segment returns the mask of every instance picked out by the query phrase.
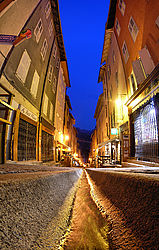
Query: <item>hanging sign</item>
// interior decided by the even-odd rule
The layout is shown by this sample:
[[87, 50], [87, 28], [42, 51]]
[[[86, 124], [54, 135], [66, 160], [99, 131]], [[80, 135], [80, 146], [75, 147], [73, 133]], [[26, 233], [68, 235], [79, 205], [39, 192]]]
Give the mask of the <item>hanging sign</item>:
[[0, 34], [0, 44], [9, 44], [7, 45], [13, 44], [13, 43], [17, 37], [18, 36], [12, 35], [6, 35]]
[[32, 34], [30, 29], [27, 30], [22, 32], [21, 32], [19, 36], [11, 35], [0, 34], [0, 44], [8, 45], [12, 45], [16, 46], [18, 45], [25, 40], [31, 38]]

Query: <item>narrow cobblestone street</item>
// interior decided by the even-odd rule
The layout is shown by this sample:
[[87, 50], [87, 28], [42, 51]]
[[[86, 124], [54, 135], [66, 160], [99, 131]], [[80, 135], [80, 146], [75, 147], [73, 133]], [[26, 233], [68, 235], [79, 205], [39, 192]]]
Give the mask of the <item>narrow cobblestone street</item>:
[[1, 224], [0, 241], [1, 249], [56, 249], [64, 250], [81, 249], [98, 250], [113, 249], [111, 250], [120, 249], [132, 250], [139, 249], [158, 249], [158, 192], [159, 182], [157, 172], [152, 174], [136, 173], [125, 173], [118, 169], [114, 170], [110, 169], [87, 169], [58, 167], [53, 164], [26, 165], [14, 164], [0, 166], [0, 188], [1, 210]]

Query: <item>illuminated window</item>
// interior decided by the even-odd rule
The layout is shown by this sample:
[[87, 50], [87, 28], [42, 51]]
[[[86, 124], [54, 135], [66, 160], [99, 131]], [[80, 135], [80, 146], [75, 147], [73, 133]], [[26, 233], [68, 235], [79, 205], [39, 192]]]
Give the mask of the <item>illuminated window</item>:
[[119, 0], [119, 2], [118, 6], [123, 16], [124, 16], [125, 10], [125, 6], [126, 8], [125, 2], [123, 0]]
[[133, 18], [131, 16], [129, 23], [128, 28], [132, 37], [133, 41], [135, 42], [138, 32], [138, 28]]
[[48, 46], [47, 41], [46, 39], [45, 39], [42, 46], [41, 50], [41, 54], [43, 61], [45, 58]]
[[119, 22], [117, 18], [116, 17], [116, 21], [115, 25], [116, 31], [119, 37], [120, 33], [120, 29], [121, 30]]
[[48, 102], [48, 97], [45, 93], [44, 95], [43, 102], [43, 113], [47, 116]]
[[126, 45], [125, 41], [124, 41], [122, 49], [123, 54], [124, 58], [126, 64], [127, 63], [129, 56], [128, 50]]
[[48, 19], [49, 15], [50, 15], [51, 9], [50, 3], [49, 0], [45, 8], [46, 19]]
[[53, 66], [51, 64], [49, 68], [48, 81], [51, 82], [52, 81], [53, 71]]
[[36, 70], [35, 70], [33, 78], [31, 87], [30, 91], [34, 98], [36, 98], [38, 89], [39, 83], [40, 78]]
[[25, 49], [20, 60], [18, 67], [16, 71], [16, 75], [24, 84], [28, 73], [31, 62], [31, 60], [26, 50]]
[[41, 21], [41, 18], [38, 22], [34, 31], [34, 34], [36, 38], [36, 42], [38, 43], [40, 39], [41, 35], [43, 31], [42, 19]]
[[52, 20], [50, 20], [49, 27], [48, 26], [50, 37], [52, 35], [53, 31], [53, 24]]

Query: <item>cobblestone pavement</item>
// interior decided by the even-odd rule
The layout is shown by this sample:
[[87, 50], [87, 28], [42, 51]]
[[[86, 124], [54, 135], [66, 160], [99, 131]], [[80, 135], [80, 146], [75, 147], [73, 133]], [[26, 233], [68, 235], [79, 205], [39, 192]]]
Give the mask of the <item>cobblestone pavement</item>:
[[[49, 248], [56, 249], [63, 234], [68, 226], [68, 222], [77, 188], [78, 181], [80, 177], [82, 170], [80, 169], [60, 168], [52, 166], [32, 166], [19, 166], [15, 165], [1, 166], [1, 171], [4, 171], [0, 175], [0, 198], [1, 206], [0, 237], [0, 249], [46, 249]], [[47, 243], [46, 248], [45, 248], [42, 240], [44, 236]], [[51, 233], [51, 242], [47, 240], [50, 236], [50, 234], [46, 235], [45, 231]]]
[[157, 250], [159, 243], [159, 225], [158, 221], [159, 193], [159, 180], [152, 174], [147, 174], [101, 170], [96, 171], [92, 169], [83, 170], [75, 168], [63, 167], [57, 167], [54, 163], [38, 164], [31, 163], [30, 165], [14, 164], [10, 164], [0, 165], [0, 199], [1, 203], [0, 242], [1, 249], [71, 249], [88, 249], [92, 250], [117, 249], [124, 249], [129, 250], [144, 249]]

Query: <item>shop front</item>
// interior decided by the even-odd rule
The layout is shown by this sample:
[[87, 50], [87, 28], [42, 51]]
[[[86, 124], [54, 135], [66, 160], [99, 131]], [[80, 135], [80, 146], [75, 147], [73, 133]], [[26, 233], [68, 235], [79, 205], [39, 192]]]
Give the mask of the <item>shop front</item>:
[[159, 148], [158, 144], [159, 140], [159, 86], [159, 67], [158, 65], [145, 81], [127, 102], [127, 106], [129, 111], [129, 115], [130, 137], [130, 158], [134, 158], [138, 160], [153, 162], [159, 162]]
[[24, 117], [24, 115], [19, 121], [19, 125], [18, 142], [18, 161], [25, 161], [32, 160], [36, 160], [36, 141], [37, 127], [35, 123], [26, 121]]
[[137, 110], [133, 113], [132, 118], [133, 116], [134, 130], [135, 150], [135, 157], [142, 160], [149, 161], [159, 161], [159, 157], [158, 138], [158, 131], [159, 121], [157, 118], [159, 111], [158, 107], [159, 101], [159, 94], [157, 94]]

